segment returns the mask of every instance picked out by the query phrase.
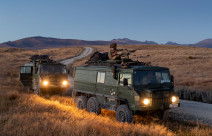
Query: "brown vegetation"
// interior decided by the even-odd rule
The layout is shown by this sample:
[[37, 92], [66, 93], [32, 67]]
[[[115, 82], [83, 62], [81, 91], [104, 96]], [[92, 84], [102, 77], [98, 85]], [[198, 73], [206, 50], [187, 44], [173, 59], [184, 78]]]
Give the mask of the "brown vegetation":
[[[53, 98], [49, 100], [40, 97], [35, 95], [26, 95], [22, 94], [16, 101], [15, 106], [14, 104], [8, 105], [15, 107], [3, 110], [1, 110], [0, 124], [1, 130], [1, 135], [175, 135], [171, 131], [167, 130], [164, 126], [155, 124], [148, 125], [136, 124], [125, 124], [119, 123], [109, 117], [104, 115], [100, 116], [95, 115], [82, 110], [78, 110], [74, 104], [72, 98]], [[62, 99], [62, 105], [58, 100]], [[5, 101], [9, 101], [8, 99]]]
[[184, 123], [170, 120], [165, 122], [149, 117], [144, 118], [140, 116], [136, 116], [134, 122], [130, 124], [126, 123], [125, 124], [117, 122], [115, 119], [115, 113], [107, 110], [102, 110], [102, 114], [98, 116], [94, 114], [86, 112], [87, 111], [77, 109], [72, 97], [64, 97], [54, 96], [48, 99], [43, 98], [36, 95], [28, 94], [20, 94], [16, 92], [11, 92], [5, 95], [0, 95], [0, 115], [0, 131], [1, 135], [156, 135], [160, 136], [171, 135], [169, 136], [178, 135], [192, 135], [196, 136], [201, 135], [211, 135], [212, 131], [210, 127], [193, 123]]
[[177, 92], [180, 98], [181, 99], [195, 101], [201, 102], [208, 103], [212, 104], [212, 91], [199, 91], [197, 90], [195, 91], [184, 88], [181, 89], [177, 91]]
[[[8, 49], [0, 49], [0, 61], [1, 65], [0, 70], [0, 135], [195, 135], [212, 135], [212, 128], [197, 123], [180, 122], [171, 120], [167, 121], [161, 121], [150, 117], [144, 118], [140, 116], [136, 116], [134, 121], [132, 124], [120, 123], [115, 120], [115, 113], [107, 110], [102, 110], [102, 114], [99, 116], [87, 112], [83, 110], [77, 110], [72, 97], [64, 97], [54, 96], [47, 99], [31, 94], [23, 93], [20, 87], [18, 78], [19, 66], [28, 61], [29, 56], [36, 54], [47, 54], [54, 59], [58, 60], [70, 57], [79, 53], [83, 48], [72, 47], [70, 48], [63, 48], [43, 50], [38, 50]], [[156, 47], [151, 44], [151, 50], [154, 52], [147, 52], [149, 47], [143, 46], [123, 46], [126, 48], [137, 48], [136, 54], [139, 55], [141, 60], [148, 61], [150, 56], [153, 63], [158, 65], [161, 63], [162, 67], [166, 65], [165, 58], [167, 57], [163, 57], [164, 61], [160, 61], [154, 54], [160, 54], [155, 50], [163, 51], [167, 46]], [[106, 46], [102, 48], [96, 46], [96, 48], [106, 52], [107, 47]], [[175, 69], [171, 72], [177, 77], [179, 71]], [[78, 61], [76, 65], [82, 65], [86, 60]], [[171, 66], [174, 67], [175, 62], [170, 62]], [[181, 77], [176, 78], [177, 81], [182, 78]], [[186, 58], [193, 55], [188, 54]], [[157, 55], [161, 58], [163, 56]], [[174, 46], [174, 49], [178, 48]], [[177, 64], [176, 67], [180, 67]], [[172, 60], [172, 56], [170, 55]]]

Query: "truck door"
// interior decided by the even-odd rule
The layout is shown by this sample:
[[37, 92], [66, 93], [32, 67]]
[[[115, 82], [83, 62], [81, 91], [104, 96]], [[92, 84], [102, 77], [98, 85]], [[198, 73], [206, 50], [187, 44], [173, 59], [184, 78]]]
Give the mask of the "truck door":
[[102, 106], [106, 109], [115, 110], [115, 108], [114, 108], [116, 104], [117, 88], [117, 81], [111, 76], [111, 72], [105, 72], [99, 71], [98, 73], [97, 71], [96, 84], [96, 95], [98, 102], [99, 100], [100, 105], [104, 105]]
[[[129, 103], [135, 102], [133, 100], [134, 96], [131, 89], [132, 89], [132, 74], [130, 73], [119, 73], [118, 80], [119, 78], [118, 93], [117, 91], [118, 95], [119, 98], [127, 100], [128, 104]], [[124, 86], [123, 83], [124, 79], [127, 79], [128, 81], [128, 86]]]
[[105, 84], [106, 72], [99, 72], [101, 71], [97, 72], [96, 77], [97, 75], [96, 80], [96, 93], [95, 91], [97, 99], [98, 100], [101, 105], [102, 103], [103, 105], [105, 96], [107, 93], [107, 89], [106, 91]]
[[20, 80], [24, 87], [25, 86], [30, 86], [31, 88], [32, 84], [32, 73], [33, 67], [29, 66], [21, 66], [20, 69]]

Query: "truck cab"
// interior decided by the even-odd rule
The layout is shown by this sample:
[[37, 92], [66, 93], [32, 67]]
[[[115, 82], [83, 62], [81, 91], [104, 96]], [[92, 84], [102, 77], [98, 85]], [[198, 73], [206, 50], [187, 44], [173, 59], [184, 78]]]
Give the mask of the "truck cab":
[[69, 85], [68, 76], [68, 74], [66, 66], [62, 64], [49, 59], [48, 56], [44, 55], [43, 55], [38, 56], [37, 54], [37, 57], [33, 56], [31, 57], [31, 61], [20, 67], [20, 80], [23, 86], [28, 87], [31, 89], [33, 89], [36, 94], [50, 94], [52, 93], [61, 94], [68, 89]]
[[132, 122], [134, 115], [139, 114], [150, 114], [156, 112], [162, 113], [166, 110], [172, 108], [179, 107], [179, 98], [174, 92], [174, 87], [173, 76], [171, 76], [168, 68], [164, 67], [153, 66], [145, 65], [144, 63], [131, 61], [125, 65], [112, 61], [105, 61], [107, 62], [89, 64], [86, 66], [80, 66], [75, 68], [74, 77], [74, 86], [73, 95], [79, 109], [86, 109], [90, 112], [101, 113], [101, 108], [116, 111], [116, 119], [121, 122]]

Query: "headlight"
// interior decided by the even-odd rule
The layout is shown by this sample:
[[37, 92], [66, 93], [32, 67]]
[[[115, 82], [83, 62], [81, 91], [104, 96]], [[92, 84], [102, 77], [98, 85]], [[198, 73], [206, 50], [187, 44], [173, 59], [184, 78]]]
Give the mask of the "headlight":
[[177, 96], [172, 96], [171, 98], [171, 102], [174, 103], [179, 103], [179, 97]]
[[62, 85], [66, 86], [67, 84], [68, 86], [68, 83], [65, 79], [62, 83]]
[[150, 106], [151, 104], [151, 98], [145, 98], [142, 100], [142, 104]]
[[48, 81], [43, 81], [43, 85], [46, 86], [48, 85]]
[[172, 99], [171, 99], [173, 103], [176, 102], [177, 98], [174, 96], [172, 96]]
[[148, 105], [150, 103], [149, 99], [144, 99], [143, 103], [146, 105]]

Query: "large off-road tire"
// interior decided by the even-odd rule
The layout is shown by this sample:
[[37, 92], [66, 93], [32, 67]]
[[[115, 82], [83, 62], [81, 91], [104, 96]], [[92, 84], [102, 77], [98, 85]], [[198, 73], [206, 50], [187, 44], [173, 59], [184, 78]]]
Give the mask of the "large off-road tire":
[[87, 107], [87, 100], [86, 96], [79, 96], [77, 99], [77, 108], [80, 109], [86, 109]]
[[97, 100], [96, 97], [91, 97], [88, 99], [87, 106], [87, 111], [89, 112], [93, 112], [97, 114], [98, 116], [101, 112], [101, 109]]
[[116, 111], [116, 117], [117, 121], [122, 122], [126, 122], [131, 123], [133, 120], [132, 112], [130, 110], [127, 105], [119, 105]]

